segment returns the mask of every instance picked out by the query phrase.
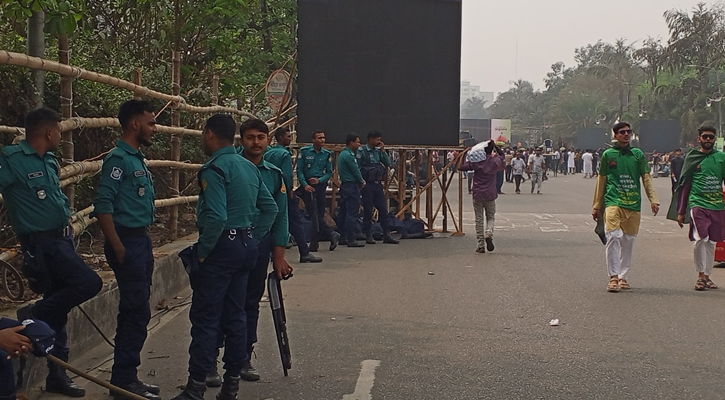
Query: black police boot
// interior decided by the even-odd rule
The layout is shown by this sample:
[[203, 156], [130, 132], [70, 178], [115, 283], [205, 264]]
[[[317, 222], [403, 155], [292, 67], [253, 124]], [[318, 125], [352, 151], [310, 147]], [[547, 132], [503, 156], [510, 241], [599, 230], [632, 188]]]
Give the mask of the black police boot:
[[399, 244], [399, 241], [392, 237], [389, 231], [385, 232], [384, 231], [383, 241], [384, 243], [389, 244]]
[[318, 263], [323, 261], [323, 259], [319, 257], [315, 256], [311, 253], [309, 253], [303, 256], [300, 256], [300, 263]]
[[367, 231], [369, 232], [365, 232], [366, 239], [366, 243], [369, 244], [376, 244], [376, 242], [371, 232]]
[[204, 395], [206, 388], [205, 382], [198, 382], [189, 377], [187, 382], [186, 387], [183, 392], [172, 399], [173, 400], [204, 400]]
[[248, 381], [256, 381], [260, 380], [260, 376], [258, 372], [251, 363], [251, 361], [246, 361], [243, 366], [240, 375], [241, 379]]
[[[127, 391], [150, 400], [158, 400], [162, 399], [158, 395], [159, 388], [155, 385], [146, 385], [139, 381], [138, 381], [127, 384], [116, 384], [116, 386]], [[119, 400], [124, 399], [129, 399], [129, 397], [123, 395], [123, 394], [113, 391], [111, 393], [115, 399]], [[147, 387], [150, 389], [156, 388], [157, 393], [153, 393], [148, 390]]]
[[138, 381], [138, 382], [147, 392], [158, 395], [160, 392], [160, 390], [159, 386], [147, 383], [141, 382], [143, 381]]
[[205, 381], [205, 385], [208, 387], [221, 387], [222, 383], [221, 377], [218, 372], [218, 365], [219, 351], [217, 350], [214, 366], [212, 370], [207, 374]]
[[336, 249], [339, 243], [341, 236], [339, 233], [333, 231], [331, 237], [330, 243], [329, 250], [332, 251]]
[[85, 389], [73, 382], [67, 375], [65, 370], [57, 365], [53, 364], [49, 364], [49, 373], [46, 379], [46, 383], [45, 392], [56, 393], [71, 397], [83, 397], [86, 393]]
[[360, 241], [353, 241], [347, 243], [347, 247], [365, 247], [365, 243], [364, 243]]
[[221, 389], [216, 396], [216, 400], [236, 400], [239, 398], [237, 396], [239, 389], [240, 376], [229, 376], [225, 374], [223, 383]]

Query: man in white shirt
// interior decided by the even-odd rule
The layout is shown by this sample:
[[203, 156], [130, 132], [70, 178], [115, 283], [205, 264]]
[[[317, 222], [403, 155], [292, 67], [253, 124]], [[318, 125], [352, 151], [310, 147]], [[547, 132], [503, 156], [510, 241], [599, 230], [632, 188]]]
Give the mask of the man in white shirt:
[[520, 185], [523, 178], [523, 174], [526, 167], [525, 161], [521, 158], [521, 152], [517, 150], [515, 157], [511, 161], [511, 165], [512, 173], [516, 187], [516, 194], [520, 194]]
[[541, 194], [541, 187], [544, 174], [546, 170], [546, 164], [544, 156], [542, 154], [542, 148], [536, 148], [534, 154], [529, 157], [528, 164], [528, 172], [531, 178], [531, 193], [533, 194], [535, 188], [536, 188], [537, 194]]

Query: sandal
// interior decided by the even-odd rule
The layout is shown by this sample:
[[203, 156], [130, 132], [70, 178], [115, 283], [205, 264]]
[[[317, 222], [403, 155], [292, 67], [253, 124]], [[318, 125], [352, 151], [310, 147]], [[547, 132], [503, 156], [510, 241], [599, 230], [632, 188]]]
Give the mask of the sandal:
[[714, 283], [711, 279], [709, 279], [709, 278], [705, 280], [705, 284], [707, 289], [718, 289], [718, 285]]
[[707, 288], [707, 283], [705, 279], [698, 279], [696, 282], [695, 286], [695, 290], [702, 291], [706, 290]]
[[624, 279], [619, 279], [619, 281], [618, 281], [620, 289], [624, 290], [628, 290], [632, 288], [631, 287], [628, 282]]
[[619, 280], [615, 277], [611, 278], [607, 286], [607, 291], [610, 292], [619, 292], [620, 288], [619, 284]]

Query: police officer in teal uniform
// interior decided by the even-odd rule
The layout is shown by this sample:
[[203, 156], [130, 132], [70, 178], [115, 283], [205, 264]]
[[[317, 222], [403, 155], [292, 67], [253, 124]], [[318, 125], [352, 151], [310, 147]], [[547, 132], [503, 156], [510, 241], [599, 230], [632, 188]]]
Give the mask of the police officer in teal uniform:
[[[114, 272], [120, 293], [114, 351], [114, 359], [110, 382], [115, 385], [145, 398], [155, 400], [160, 399], [158, 386], [142, 383], [137, 377], [137, 369], [140, 364], [140, 354], [147, 336], [147, 328], [150, 318], [149, 298], [154, 262], [152, 242], [147, 229], [155, 220], [155, 194], [151, 174], [146, 166], [144, 154], [140, 150], [141, 146], [151, 146], [153, 137], [157, 130], [153, 106], [146, 101], [130, 100], [120, 106], [118, 117], [122, 130], [122, 137], [104, 160], [99, 185], [94, 203], [94, 211], [105, 237], [104, 250], [107, 262]], [[113, 391], [114, 398], [125, 397]]]
[[[326, 192], [328, 184], [333, 172], [333, 165], [332, 161], [333, 153], [323, 147], [325, 143], [325, 133], [319, 130], [314, 132], [312, 136], [313, 144], [309, 146], [305, 146], [300, 149], [297, 164], [297, 174], [300, 185], [296, 193], [303, 199], [308, 215], [313, 216], [312, 207], [316, 207], [319, 230], [331, 238], [330, 251], [337, 247], [340, 235], [332, 230], [327, 224], [324, 217], [326, 208]], [[311, 251], [317, 251], [320, 232], [313, 229], [310, 244]]]
[[225, 350], [223, 359], [225, 372], [221, 389], [216, 400], [236, 400], [239, 388], [240, 374], [246, 360], [247, 333], [245, 307], [248, 278], [255, 265], [257, 254], [257, 242], [253, 236], [264, 237], [273, 225], [278, 211], [276, 203], [264, 184], [258, 168], [238, 154], [233, 146], [236, 124], [231, 116], [219, 114], [208, 119], [202, 133], [202, 147], [205, 154], [212, 158], [202, 166], [198, 176], [200, 194], [197, 206], [197, 226], [199, 230], [199, 238], [195, 248], [197, 262], [191, 263], [188, 268], [193, 295], [189, 317], [192, 324], [188, 381], [185, 390], [174, 400], [203, 400], [207, 374], [214, 368], [216, 348], [221, 333], [225, 338]]
[[358, 218], [360, 205], [360, 190], [365, 187], [365, 182], [360, 171], [357, 160], [357, 153], [360, 146], [360, 141], [359, 136], [352, 134], [348, 134], [346, 140], [346, 147], [340, 154], [337, 161], [338, 167], [338, 172], [341, 183], [340, 192], [341, 197], [339, 206], [338, 225], [343, 234], [348, 247], [364, 247], [366, 243], [356, 241], [356, 222]]
[[[69, 224], [71, 215], [67, 198], [60, 188], [59, 167], [53, 152], [58, 149], [61, 140], [60, 115], [52, 109], [40, 108], [29, 112], [25, 121], [26, 138], [18, 144], [4, 147], [0, 153], [0, 188], [12, 225], [19, 240], [24, 257], [23, 271], [34, 291], [43, 294], [43, 299], [38, 301], [18, 319], [30, 317], [45, 321], [55, 332], [55, 348], [49, 353], [67, 362], [69, 353], [66, 329], [68, 314], [72, 309], [96, 295], [102, 287], [102, 280], [76, 253], [72, 230]], [[73, 382], [62, 368], [49, 361], [45, 390], [52, 393], [58, 393], [72, 397], [84, 397], [85, 390]]]
[[270, 191], [277, 205], [279, 210], [269, 234], [260, 240], [256, 264], [249, 277], [247, 289], [247, 299], [245, 307], [247, 318], [247, 342], [246, 353], [248, 360], [242, 369], [241, 378], [247, 381], [256, 381], [260, 379], [260, 375], [251, 363], [251, 357], [257, 338], [257, 328], [259, 316], [259, 303], [264, 293], [268, 267], [271, 258], [274, 270], [281, 281], [292, 274], [293, 268], [285, 259], [285, 249], [289, 236], [287, 216], [287, 191], [282, 171], [270, 163], [263, 159], [268, 143], [269, 132], [266, 123], [257, 119], [251, 119], [244, 122], [240, 128], [240, 139], [242, 155], [258, 167], [265, 185]]
[[[299, 207], [298, 200], [293, 191], [293, 172], [291, 155], [290, 151], [287, 147], [291, 142], [291, 136], [288, 129], [284, 128], [279, 128], [275, 131], [276, 145], [268, 147], [264, 155], [264, 159], [281, 170], [283, 175], [288, 197], [287, 201], [288, 213], [288, 223], [289, 232], [296, 241], [298, 249], [301, 263], [317, 263], [322, 261], [322, 258], [316, 256], [311, 253], [308, 245], [306, 239], [302, 224], [302, 218]], [[330, 249], [335, 249], [332, 245]]]
[[363, 231], [366, 236], [366, 244], [376, 244], [371, 231], [373, 207], [378, 210], [378, 219], [383, 230], [383, 243], [398, 244], [399, 242], [390, 235], [390, 221], [388, 213], [387, 199], [385, 195], [383, 186], [387, 173], [387, 168], [391, 165], [390, 156], [386, 153], [381, 133], [374, 130], [368, 133], [367, 137], [368, 143], [360, 148], [357, 155], [362, 176], [366, 183], [365, 187], [361, 190], [363, 210]]

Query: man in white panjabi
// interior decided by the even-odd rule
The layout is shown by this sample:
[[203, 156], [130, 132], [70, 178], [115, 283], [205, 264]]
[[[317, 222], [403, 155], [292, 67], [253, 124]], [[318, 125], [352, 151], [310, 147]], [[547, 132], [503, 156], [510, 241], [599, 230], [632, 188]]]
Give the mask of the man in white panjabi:
[[570, 174], [574, 174], [576, 170], [575, 165], [575, 153], [574, 149], [571, 149], [568, 153], [568, 165], [567, 163], [568, 169], [568, 173]]
[[594, 177], [593, 176], [593, 155], [590, 149], [587, 149], [585, 153], [582, 155], [583, 167], [584, 177], [585, 179]]

